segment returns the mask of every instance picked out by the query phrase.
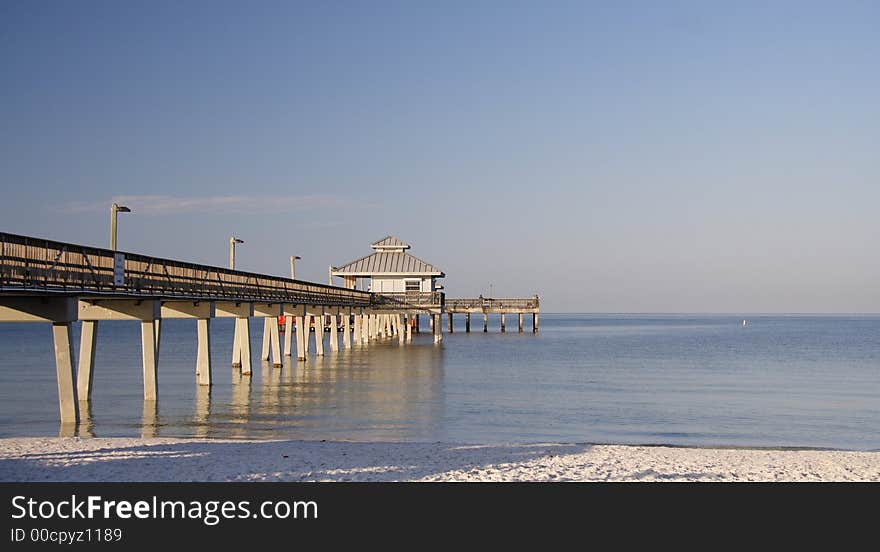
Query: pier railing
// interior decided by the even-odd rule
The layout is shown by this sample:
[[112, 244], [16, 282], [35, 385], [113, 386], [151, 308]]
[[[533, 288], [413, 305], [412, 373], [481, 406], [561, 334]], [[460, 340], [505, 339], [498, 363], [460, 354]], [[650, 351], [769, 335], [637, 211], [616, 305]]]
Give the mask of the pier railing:
[[374, 305], [385, 306], [398, 306], [404, 308], [439, 308], [443, 306], [445, 302], [445, 294], [442, 292], [420, 292], [379, 292], [373, 293]]
[[234, 300], [303, 303], [350, 306], [370, 306], [371, 294], [367, 292], [191, 263], [4, 233], [0, 233], [0, 287], [5, 291], [46, 291], [77, 294], [99, 294], [185, 298], [216, 298]]

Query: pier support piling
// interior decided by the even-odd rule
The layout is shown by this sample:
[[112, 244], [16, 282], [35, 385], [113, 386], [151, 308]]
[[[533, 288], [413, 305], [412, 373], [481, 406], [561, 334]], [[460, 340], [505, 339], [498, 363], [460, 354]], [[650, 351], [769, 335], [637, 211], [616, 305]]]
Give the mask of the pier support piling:
[[282, 367], [282, 360], [280, 342], [280, 331], [279, 329], [278, 316], [273, 317], [268, 319], [270, 326], [271, 349], [273, 362], [273, 367]]
[[262, 344], [261, 354], [260, 359], [263, 361], [268, 361], [270, 357], [270, 342], [271, 324], [270, 317], [264, 317]]
[[431, 315], [433, 323], [433, 327], [434, 343], [438, 343], [442, 342], [442, 329], [441, 325], [442, 319], [442, 314]]
[[284, 348], [284, 356], [292, 356], [293, 338], [294, 328], [293, 330], [294, 322], [294, 317], [290, 315], [285, 315], [285, 325]]
[[315, 354], [318, 356], [324, 356], [324, 322], [325, 324], [323, 308], [312, 312], [314, 318]]
[[235, 319], [234, 324], [233, 346], [232, 359], [231, 363], [232, 367], [241, 367], [241, 350], [240, 346], [241, 340], [241, 336], [240, 334], [241, 328], [238, 322], [238, 319]]
[[155, 326], [152, 320], [141, 321], [142, 345], [143, 383], [144, 387], [144, 400], [157, 400], [157, 367]]
[[158, 363], [160, 353], [161, 331], [161, 318], [157, 318], [153, 320], [154, 325], [155, 347], [155, 354], [157, 362]]
[[56, 365], [56, 372], [60, 412], [61, 424], [75, 423], [79, 422], [79, 407], [75, 382], [74, 357], [70, 322], [53, 323], [53, 335]]
[[518, 331], [519, 333], [523, 333], [523, 313], [518, 313]]
[[500, 321], [501, 323], [500, 330], [503, 334], [506, 330], [505, 323], [505, 313], [502, 312], [500, 315]]
[[488, 332], [488, 313], [483, 312], [483, 331], [484, 333]]
[[362, 314], [356, 313], [354, 314], [353, 333], [352, 340], [354, 345], [360, 345], [362, 342]]
[[453, 333], [453, 313], [449, 312], [447, 316], [448, 316], [448, 331], [449, 333]]
[[212, 383], [212, 371], [210, 353], [210, 319], [197, 319], [197, 326], [198, 341], [197, 352], [197, 360], [196, 365], [197, 381], [199, 385], [205, 385], [210, 386]]
[[338, 352], [339, 348], [338, 335], [338, 313], [332, 313], [330, 317], [330, 337], [329, 341], [330, 347], [331, 352]]
[[305, 361], [307, 358], [307, 352], [308, 328], [307, 316], [300, 315], [296, 317], [297, 355], [297, 361]]
[[77, 396], [79, 401], [90, 401], [93, 379], [93, 374], [97, 334], [97, 329], [98, 321], [83, 321], [81, 328], [81, 336], [78, 367], [77, 374]]
[[533, 313], [532, 318], [533, 333], [538, 333], [538, 327], [539, 321], [538, 323], [539, 314], [537, 313]]
[[343, 345], [345, 349], [350, 349], [352, 345], [351, 340], [351, 312], [343, 312], [342, 319], [342, 339]]
[[465, 317], [465, 329], [466, 333], [470, 333], [470, 326], [471, 314], [466, 312]]
[[235, 321], [239, 341], [237, 345], [238, 353], [238, 363], [241, 375], [248, 375], [252, 374], [251, 350], [250, 343], [249, 318], [236, 318]]

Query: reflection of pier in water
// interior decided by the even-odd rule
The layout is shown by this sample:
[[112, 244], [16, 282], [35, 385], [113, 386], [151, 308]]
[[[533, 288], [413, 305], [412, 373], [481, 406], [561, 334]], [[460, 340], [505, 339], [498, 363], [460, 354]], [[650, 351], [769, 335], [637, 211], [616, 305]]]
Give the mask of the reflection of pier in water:
[[[322, 438], [335, 433], [344, 438], [354, 435], [366, 440], [401, 439], [426, 433], [443, 415], [442, 349], [431, 346], [412, 346], [405, 349], [391, 345], [367, 348], [357, 347], [307, 363], [287, 363], [281, 369], [263, 361], [258, 377], [253, 378], [233, 373], [229, 400], [221, 403], [211, 394], [212, 387], [197, 386], [193, 408], [191, 435], [202, 438], [274, 438], [303, 439]], [[154, 417], [149, 420], [145, 408], [143, 436], [158, 436], [156, 430], [162, 423]]]

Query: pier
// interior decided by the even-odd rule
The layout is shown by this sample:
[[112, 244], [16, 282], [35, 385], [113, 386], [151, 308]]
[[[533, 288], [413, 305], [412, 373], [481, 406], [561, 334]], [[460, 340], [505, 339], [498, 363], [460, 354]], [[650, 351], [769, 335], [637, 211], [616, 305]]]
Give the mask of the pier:
[[[210, 386], [212, 382], [210, 327], [212, 318], [235, 318], [231, 363], [243, 375], [251, 375], [253, 363], [248, 319], [263, 318], [262, 346], [259, 358], [281, 368], [284, 356], [304, 363], [312, 354], [325, 355], [325, 327], [329, 332], [329, 353], [356, 346], [367, 347], [379, 340], [393, 340], [406, 347], [420, 328], [419, 315], [428, 315], [434, 343], [442, 343], [442, 315], [457, 313], [470, 313], [484, 313], [484, 332], [487, 313], [501, 313], [504, 332], [504, 314], [518, 313], [522, 332], [522, 313], [533, 313], [533, 332], [538, 330], [538, 299], [446, 299], [444, 293], [434, 288], [432, 278], [443, 275], [438, 270], [425, 277], [425, 283], [389, 291], [355, 289], [356, 277], [345, 271], [346, 287], [321, 284], [6, 233], [0, 233], [0, 322], [40, 322], [52, 325], [61, 424], [78, 423], [81, 402], [90, 401], [99, 322], [126, 320], [140, 322], [144, 401], [156, 401], [163, 319], [182, 318], [196, 321], [197, 359], [193, 369], [197, 385]], [[79, 349], [73, 342], [71, 327], [74, 322], [82, 322]], [[385, 243], [383, 254], [399, 252], [397, 243]], [[286, 325], [282, 343], [279, 319], [283, 315]]]
[[488, 332], [488, 314], [500, 314], [500, 332], [506, 332], [506, 315], [516, 315], [518, 319], [518, 333], [524, 333], [524, 315], [531, 314], [532, 318], [532, 332], [537, 334], [539, 326], [540, 298], [536, 295], [531, 298], [486, 298], [480, 297], [475, 299], [463, 298], [447, 298], [444, 305], [444, 309], [448, 317], [448, 331], [453, 333], [453, 314], [465, 314], [465, 332], [471, 332], [471, 314], [482, 314], [483, 324], [483, 332]]

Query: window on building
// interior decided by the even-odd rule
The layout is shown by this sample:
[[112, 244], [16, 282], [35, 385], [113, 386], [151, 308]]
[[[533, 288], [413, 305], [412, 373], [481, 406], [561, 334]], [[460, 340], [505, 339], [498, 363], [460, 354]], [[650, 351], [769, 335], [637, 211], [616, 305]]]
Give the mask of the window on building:
[[419, 292], [420, 290], [421, 282], [418, 280], [406, 280], [405, 283], [405, 292]]

